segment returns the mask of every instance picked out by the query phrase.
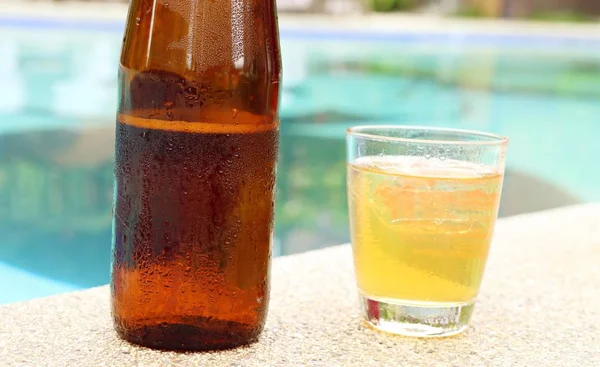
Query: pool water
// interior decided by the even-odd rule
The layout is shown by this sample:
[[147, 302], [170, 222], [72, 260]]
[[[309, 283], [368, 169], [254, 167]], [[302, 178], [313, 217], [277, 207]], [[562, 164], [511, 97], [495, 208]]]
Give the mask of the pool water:
[[[345, 190], [344, 131], [348, 126], [360, 124], [400, 124], [440, 126], [484, 130], [511, 137], [501, 216], [584, 202], [600, 200], [600, 170], [595, 168], [600, 152], [600, 41], [578, 42], [492, 38], [455, 39], [441, 35], [434, 37], [372, 37], [282, 30], [284, 72], [280, 158], [276, 216], [275, 255], [285, 255], [349, 241]], [[73, 27], [12, 27], [0, 22], [0, 229], [0, 304], [108, 283], [115, 108], [116, 104], [116, 68], [122, 34], [119, 27], [78, 30]]]

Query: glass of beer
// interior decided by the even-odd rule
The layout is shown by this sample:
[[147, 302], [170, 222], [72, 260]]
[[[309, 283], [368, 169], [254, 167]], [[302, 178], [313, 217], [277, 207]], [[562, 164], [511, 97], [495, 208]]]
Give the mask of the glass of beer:
[[278, 112], [281, 64], [275, 0], [204, 1], [190, 0], [131, 0], [119, 68], [119, 102], [116, 121], [116, 154], [111, 283], [111, 304], [115, 330], [125, 340], [153, 348], [191, 350], [230, 348], [255, 341], [263, 329], [269, 298], [269, 274], [273, 232], [274, 192], [279, 125]]
[[448, 336], [462, 332], [468, 327], [485, 268], [500, 201], [508, 139], [492, 134], [453, 129], [401, 126], [362, 126], [350, 128], [347, 133], [347, 171], [351, 237], [355, 270], [362, 314], [370, 325], [382, 331], [409, 336]]

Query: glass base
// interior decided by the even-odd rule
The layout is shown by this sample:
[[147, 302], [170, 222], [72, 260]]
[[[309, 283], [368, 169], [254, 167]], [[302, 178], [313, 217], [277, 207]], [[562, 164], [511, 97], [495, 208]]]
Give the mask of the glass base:
[[441, 303], [425, 302], [421, 303], [387, 299], [376, 299], [360, 293], [360, 301], [363, 316], [372, 327], [385, 332], [406, 336], [425, 337], [442, 337], [456, 335], [467, 329], [474, 307], [474, 301], [466, 303]]

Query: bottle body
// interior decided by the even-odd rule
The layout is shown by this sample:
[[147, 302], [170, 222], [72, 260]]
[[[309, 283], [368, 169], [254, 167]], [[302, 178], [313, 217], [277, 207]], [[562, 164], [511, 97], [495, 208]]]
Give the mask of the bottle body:
[[167, 349], [200, 350], [233, 347], [255, 341], [264, 326], [269, 296], [269, 277], [273, 224], [275, 172], [278, 146], [278, 107], [281, 66], [275, 9], [273, 0], [202, 1], [192, 0], [132, 0], [123, 47], [119, 75], [120, 100], [116, 126], [116, 155], [111, 286], [111, 305], [116, 330], [124, 339], [146, 346]]

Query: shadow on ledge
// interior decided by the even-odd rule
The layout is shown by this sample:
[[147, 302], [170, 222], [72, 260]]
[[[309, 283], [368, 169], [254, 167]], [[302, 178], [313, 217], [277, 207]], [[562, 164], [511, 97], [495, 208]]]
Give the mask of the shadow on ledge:
[[499, 213], [499, 217], [504, 217], [562, 207], [581, 203], [581, 201], [562, 188], [557, 186], [552, 183], [524, 172], [507, 169], [505, 175], [502, 197]]

